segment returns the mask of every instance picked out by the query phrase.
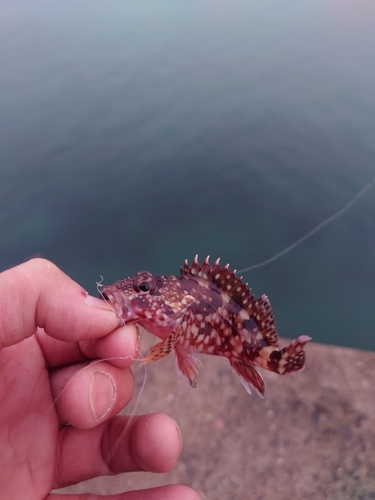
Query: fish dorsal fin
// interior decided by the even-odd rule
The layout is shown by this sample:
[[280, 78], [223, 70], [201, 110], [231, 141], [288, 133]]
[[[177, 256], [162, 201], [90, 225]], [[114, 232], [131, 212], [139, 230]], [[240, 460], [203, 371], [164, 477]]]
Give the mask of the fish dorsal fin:
[[201, 266], [198, 262], [198, 258], [196, 255], [191, 267], [186, 260], [181, 271], [182, 276], [196, 276], [207, 280], [215, 284], [220, 290], [224, 292], [236, 303], [248, 312], [253, 313], [254, 297], [250, 290], [245, 283], [242, 282], [242, 277], [240, 278], [235, 275], [235, 271], [229, 271], [229, 264], [223, 267], [220, 267], [218, 258], [212, 266], [209, 263], [209, 257], [208, 255]]
[[229, 264], [223, 267], [219, 265], [219, 259], [217, 259], [213, 265], [209, 265], [209, 257], [208, 255], [201, 266], [198, 262], [198, 256], [196, 255], [191, 266], [189, 265], [187, 260], [185, 260], [184, 267], [180, 269], [182, 276], [196, 276], [208, 280], [217, 286], [219, 290], [227, 294], [231, 299], [248, 313], [256, 322], [264, 338], [269, 345], [278, 345], [278, 337], [271, 305], [266, 295], [261, 296], [259, 299], [255, 299], [249, 287], [248, 289], [247, 283], [243, 283], [242, 278], [235, 275], [236, 271], [229, 271]]
[[263, 336], [266, 340], [269, 345], [278, 346], [278, 336], [275, 323], [273, 312], [268, 298], [266, 295], [262, 295], [259, 299], [254, 300], [252, 308], [253, 312], [252, 314], [255, 319], [258, 326]]

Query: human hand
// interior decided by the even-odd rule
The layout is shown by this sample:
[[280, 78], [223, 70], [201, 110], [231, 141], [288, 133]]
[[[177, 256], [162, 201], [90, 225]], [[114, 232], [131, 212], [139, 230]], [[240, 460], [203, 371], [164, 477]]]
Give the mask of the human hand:
[[[119, 320], [113, 311], [101, 300], [87, 296], [86, 292], [53, 264], [43, 259], [34, 259], [0, 274], [0, 473], [1, 499], [54, 500], [66, 498], [73, 500], [95, 499], [100, 497], [90, 494], [64, 495], [50, 494], [51, 490], [98, 476], [138, 470], [165, 472], [173, 468], [181, 451], [181, 442], [179, 432], [173, 420], [166, 415], [160, 414], [137, 416], [132, 418], [115, 416], [133, 397], [134, 381], [130, 366], [137, 355], [137, 337], [134, 325], [118, 327]], [[197, 493], [183, 485], [170, 485], [146, 490], [129, 492], [100, 499], [133, 500], [198, 500]]]

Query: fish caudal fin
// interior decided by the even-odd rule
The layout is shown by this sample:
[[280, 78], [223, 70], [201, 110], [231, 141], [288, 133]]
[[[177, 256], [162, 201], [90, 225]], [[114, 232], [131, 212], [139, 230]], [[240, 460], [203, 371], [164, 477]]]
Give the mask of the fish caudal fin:
[[254, 367], [248, 364], [242, 362], [236, 361], [232, 361], [231, 365], [237, 374], [241, 381], [246, 391], [251, 395], [250, 385], [255, 388], [260, 397], [264, 397], [264, 382], [261, 376]]
[[305, 362], [305, 355], [304, 348], [305, 344], [311, 340], [311, 337], [303, 335], [292, 341], [288, 346], [279, 351], [277, 350], [270, 353], [268, 363], [268, 369], [280, 374], [295, 373], [303, 369]]
[[187, 379], [190, 385], [195, 388], [199, 379], [200, 374], [202, 367], [202, 363], [196, 358], [189, 354], [181, 352], [177, 349], [175, 349], [177, 371], [179, 376], [182, 376]]

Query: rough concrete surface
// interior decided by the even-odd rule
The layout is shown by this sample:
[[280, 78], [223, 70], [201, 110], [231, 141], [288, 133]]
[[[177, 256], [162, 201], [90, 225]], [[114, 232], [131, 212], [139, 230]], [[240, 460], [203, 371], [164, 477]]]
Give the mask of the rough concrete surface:
[[[237, 377], [232, 371], [227, 360], [210, 356], [201, 356], [203, 371], [197, 389], [192, 389], [182, 380], [177, 378], [172, 355], [147, 366], [147, 380], [136, 413], [166, 412], [179, 422], [184, 442], [184, 449], [176, 468], [168, 474], [133, 473], [94, 479], [60, 491], [67, 492], [94, 492], [106, 494], [170, 483], [183, 483], [203, 492], [209, 500], [229, 499], [274, 500], [323, 500], [375, 500], [375, 353], [311, 343], [306, 346], [307, 356], [307, 367], [301, 374], [283, 377], [263, 371], [266, 387], [265, 399], [246, 393]], [[142, 382], [144, 367], [135, 368], [138, 390]], [[127, 408], [126, 413], [132, 412], [132, 408]]]

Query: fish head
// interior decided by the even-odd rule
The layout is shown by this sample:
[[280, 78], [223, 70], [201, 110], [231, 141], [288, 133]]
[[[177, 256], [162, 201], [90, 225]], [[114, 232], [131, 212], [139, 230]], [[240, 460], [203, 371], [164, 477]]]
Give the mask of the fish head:
[[110, 285], [100, 286], [99, 290], [102, 297], [110, 303], [115, 310], [118, 316], [124, 320], [125, 324], [137, 323], [151, 333], [163, 338], [168, 337], [182, 321], [184, 315], [194, 301], [194, 297], [182, 288], [181, 279], [174, 276], [159, 276], [143, 271]]

